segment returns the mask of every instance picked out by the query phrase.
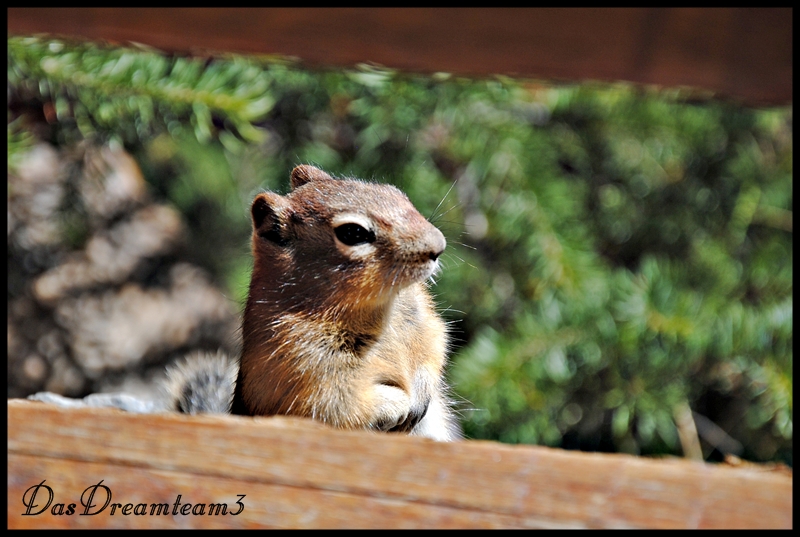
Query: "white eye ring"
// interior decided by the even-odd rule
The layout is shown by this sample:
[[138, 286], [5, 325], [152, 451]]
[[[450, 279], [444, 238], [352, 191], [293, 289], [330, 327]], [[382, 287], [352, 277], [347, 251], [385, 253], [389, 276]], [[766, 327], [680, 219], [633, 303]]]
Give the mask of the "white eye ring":
[[371, 219], [363, 215], [356, 213], [341, 213], [334, 217], [331, 222], [332, 227], [335, 228], [345, 224], [355, 224], [360, 226], [369, 231], [375, 232]]
[[[362, 259], [374, 251], [374, 226], [371, 220], [367, 217], [361, 214], [355, 213], [342, 213], [334, 217], [331, 222], [337, 248], [345, 255], [352, 259]], [[340, 239], [336, 229], [346, 225], [353, 225], [363, 229], [368, 234], [372, 236], [372, 240], [363, 241], [353, 244], [348, 244]]]

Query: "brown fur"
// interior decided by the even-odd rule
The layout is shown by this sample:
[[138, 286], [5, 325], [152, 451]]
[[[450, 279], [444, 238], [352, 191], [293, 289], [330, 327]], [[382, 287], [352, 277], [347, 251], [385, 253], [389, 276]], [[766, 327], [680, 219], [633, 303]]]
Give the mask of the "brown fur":
[[[415, 209], [406, 196], [394, 187], [349, 179], [335, 179], [313, 166], [298, 166], [291, 173], [292, 192], [285, 196], [268, 192], [258, 195], [252, 204], [254, 268], [243, 323], [243, 348], [233, 404], [233, 413], [249, 415], [288, 414], [315, 418], [338, 428], [392, 430], [447, 440], [457, 438], [457, 426], [445, 398], [443, 376], [447, 343], [445, 325], [436, 313], [424, 282], [439, 268], [437, 259], [446, 246], [444, 236]], [[337, 237], [336, 227], [368, 233], [368, 238], [349, 246]]]

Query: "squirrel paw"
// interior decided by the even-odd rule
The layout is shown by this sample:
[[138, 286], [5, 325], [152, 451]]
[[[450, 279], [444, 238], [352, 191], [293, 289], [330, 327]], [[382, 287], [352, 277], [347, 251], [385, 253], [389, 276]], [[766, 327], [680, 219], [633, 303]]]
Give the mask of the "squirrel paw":
[[377, 410], [371, 421], [372, 428], [386, 432], [399, 432], [410, 433], [427, 413], [428, 401], [412, 403], [411, 397], [404, 391], [398, 387], [385, 384], [379, 384], [375, 387]]
[[408, 394], [398, 387], [385, 384], [377, 384], [374, 389], [374, 397], [375, 411], [370, 422], [371, 428], [383, 431], [391, 431], [402, 424], [407, 420], [410, 413], [411, 402]]
[[405, 419], [388, 430], [390, 432], [395, 432], [410, 433], [425, 416], [428, 410], [428, 403], [426, 403], [412, 406], [409, 411]]

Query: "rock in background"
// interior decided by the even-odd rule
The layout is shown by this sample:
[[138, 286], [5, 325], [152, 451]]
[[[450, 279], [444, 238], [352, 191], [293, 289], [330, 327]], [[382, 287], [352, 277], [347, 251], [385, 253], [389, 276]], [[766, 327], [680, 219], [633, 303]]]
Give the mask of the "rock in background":
[[45, 390], [76, 398], [97, 392], [124, 391], [146, 396], [152, 393], [167, 364], [193, 350], [222, 350], [234, 355], [238, 348], [238, 305], [221, 291], [203, 269], [181, 259], [180, 249], [187, 233], [180, 214], [171, 206], [153, 202], [136, 161], [122, 147], [97, 147], [85, 142], [64, 150], [43, 143], [34, 146], [8, 176], [8, 397], [22, 397]]

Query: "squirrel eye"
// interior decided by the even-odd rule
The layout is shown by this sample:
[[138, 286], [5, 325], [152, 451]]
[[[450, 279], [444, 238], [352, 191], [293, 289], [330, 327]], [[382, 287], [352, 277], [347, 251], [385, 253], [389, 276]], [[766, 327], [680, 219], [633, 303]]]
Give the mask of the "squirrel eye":
[[354, 246], [360, 244], [374, 242], [376, 238], [373, 232], [355, 223], [347, 223], [336, 227], [334, 231], [339, 241], [348, 246]]

